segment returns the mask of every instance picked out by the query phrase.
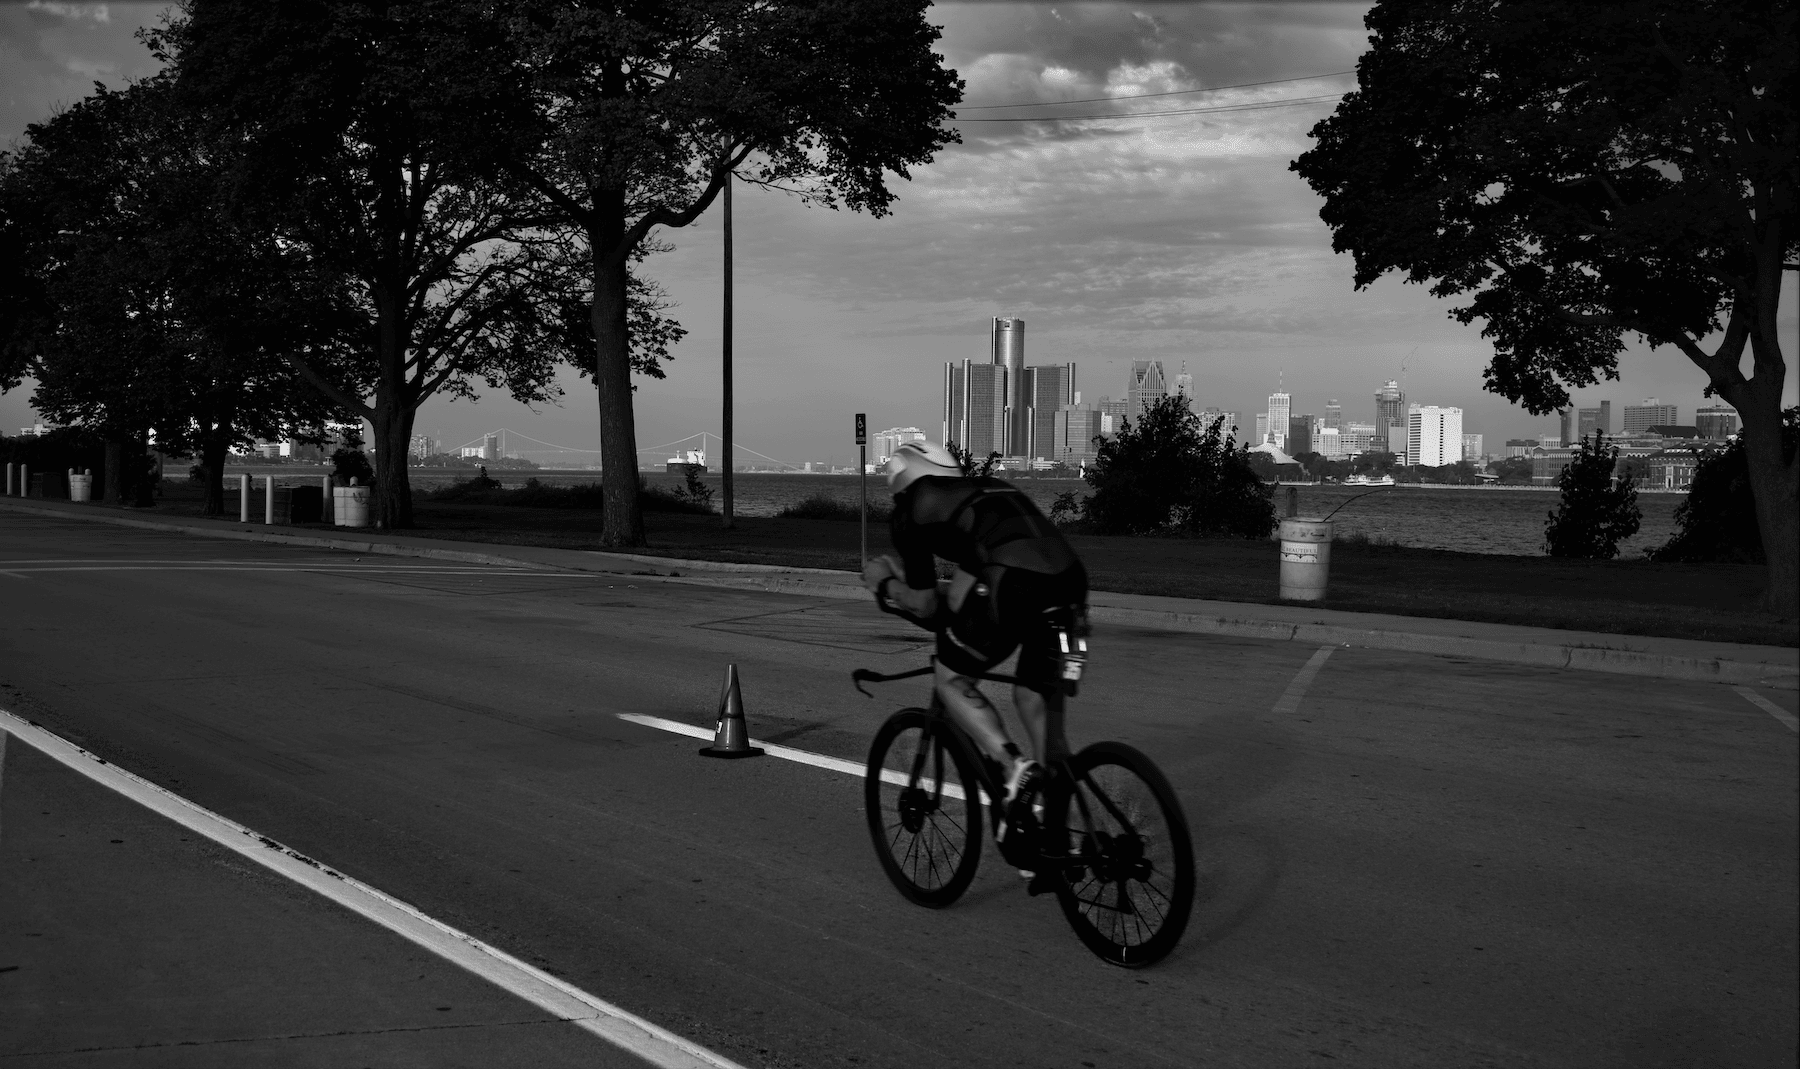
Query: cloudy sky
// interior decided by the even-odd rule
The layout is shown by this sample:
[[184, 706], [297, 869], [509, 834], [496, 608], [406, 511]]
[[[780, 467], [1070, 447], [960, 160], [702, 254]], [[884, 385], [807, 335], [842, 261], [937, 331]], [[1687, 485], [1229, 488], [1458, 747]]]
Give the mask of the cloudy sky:
[[[990, 316], [1025, 318], [1028, 363], [1075, 362], [1083, 400], [1122, 395], [1131, 360], [1161, 359], [1172, 376], [1186, 364], [1201, 402], [1239, 411], [1246, 430], [1279, 382], [1294, 395], [1294, 412], [1320, 412], [1336, 397], [1349, 418], [1372, 419], [1374, 389], [1400, 377], [1410, 400], [1463, 407], [1466, 429], [1496, 441], [1552, 428], [1480, 388], [1490, 347], [1420, 288], [1388, 280], [1355, 292], [1348, 258], [1333, 255], [1316, 198], [1286, 166], [1310, 144], [1306, 131], [1327, 114], [1366, 45], [1362, 3], [981, 3], [937, 5], [941, 52], [966, 81], [964, 117], [1057, 114], [1119, 118], [959, 123], [963, 140], [900, 186], [897, 209], [886, 219], [805, 207], [777, 193], [740, 190], [736, 200], [736, 439], [780, 461], [850, 461], [851, 413], [866, 410], [874, 428], [914, 424], [937, 436], [943, 362], [986, 356]], [[0, 143], [87, 92], [94, 79], [117, 86], [154, 65], [133, 32], [157, 21], [168, 4], [35, 2], [0, 6]], [[664, 381], [643, 380], [637, 398], [639, 441], [649, 462], [664, 443], [719, 427], [721, 229], [717, 209], [691, 227], [662, 234], [677, 247], [647, 265], [679, 304], [674, 313], [689, 330]], [[563, 404], [531, 411], [503, 397], [427, 405], [417, 426], [452, 447], [502, 427], [560, 446], [594, 448], [598, 421], [591, 390], [570, 374]], [[1691, 417], [1704, 377], [1672, 348], [1624, 357], [1622, 379], [1577, 393], [1581, 404], [1611, 398], [1615, 409], [1654, 394]], [[0, 398], [0, 428], [29, 423], [28, 388]], [[1009, 111], [978, 106], [1089, 98], [1105, 102]], [[1783, 289], [1783, 338], [1795, 338], [1795, 279]], [[1145, 95], [1273, 82], [1215, 92]], [[1195, 111], [1250, 103], [1280, 106]]]

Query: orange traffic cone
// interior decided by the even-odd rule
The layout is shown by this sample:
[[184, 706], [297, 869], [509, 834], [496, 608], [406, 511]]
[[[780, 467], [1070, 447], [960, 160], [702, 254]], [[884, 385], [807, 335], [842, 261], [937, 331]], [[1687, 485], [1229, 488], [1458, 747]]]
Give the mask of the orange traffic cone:
[[763, 749], [749, 745], [747, 729], [736, 664], [729, 664], [720, 698], [714, 745], [698, 750], [702, 756], [731, 759], [764, 755]]

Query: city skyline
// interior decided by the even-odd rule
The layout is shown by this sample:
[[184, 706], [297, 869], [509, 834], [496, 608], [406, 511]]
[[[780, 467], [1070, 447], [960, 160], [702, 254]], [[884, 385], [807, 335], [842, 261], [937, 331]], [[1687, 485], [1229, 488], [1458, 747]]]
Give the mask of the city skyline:
[[[1449, 304], [1389, 277], [1355, 292], [1348, 258], [1334, 255], [1314, 196], [1286, 165], [1311, 144], [1306, 133], [1331, 107], [1280, 103], [1344, 90], [1366, 41], [1362, 4], [1161, 5], [1144, 12], [1126, 5], [941, 4], [930, 15], [945, 30], [939, 48], [967, 83], [964, 116], [1009, 115], [977, 108], [1023, 101], [1110, 98], [1121, 119], [959, 123], [964, 140], [896, 186], [899, 199], [890, 219], [811, 208], [778, 193], [741, 186], [736, 197], [736, 442], [779, 458], [854, 458], [849, 416], [862, 410], [875, 426], [935, 426], [943, 364], [984, 358], [996, 313], [1030, 320], [1036, 364], [1081, 366], [1082, 392], [1118, 396], [1133, 362], [1157, 360], [1172, 381], [1185, 360], [1197, 403], [1253, 417], [1282, 369], [1297, 412], [1321, 412], [1333, 396], [1358, 423], [1371, 388], [1395, 378], [1410, 396], [1458, 408], [1491, 442], [1558, 432], [1555, 416], [1534, 417], [1480, 388], [1490, 348], [1477, 329], [1447, 320]], [[169, 6], [156, 3], [0, 5], [0, 144], [102, 81], [116, 87], [156, 66], [132, 34]], [[719, 430], [721, 221], [714, 211], [689, 228], [658, 232], [676, 248], [644, 263], [676, 303], [671, 311], [688, 330], [662, 380], [637, 380], [640, 447]], [[477, 403], [434, 400], [418, 413], [417, 432], [458, 444], [502, 425], [582, 449], [599, 444], [592, 383], [565, 370], [563, 405], [530, 409], [488, 389]], [[1677, 351], [1633, 346], [1619, 359], [1623, 380], [1574, 391], [1575, 407], [1659, 397], [1686, 412], [1705, 404], [1702, 375]], [[28, 388], [0, 396], [0, 428], [35, 424]], [[1795, 276], [1785, 277], [1780, 336], [1795, 337]], [[1165, 98], [1144, 95], [1303, 77], [1312, 80]], [[1258, 110], [1164, 115], [1180, 106], [1255, 104]], [[1785, 403], [1792, 404], [1800, 376], [1789, 376]]]

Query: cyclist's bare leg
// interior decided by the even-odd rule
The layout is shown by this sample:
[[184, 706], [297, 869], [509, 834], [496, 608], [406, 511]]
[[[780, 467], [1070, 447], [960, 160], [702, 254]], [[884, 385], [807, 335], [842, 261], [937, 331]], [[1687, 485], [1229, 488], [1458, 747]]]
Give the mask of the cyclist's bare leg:
[[1032, 748], [1033, 756], [1043, 764], [1068, 752], [1064, 732], [1064, 704], [1059, 694], [1050, 699], [1038, 692], [1022, 686], [1015, 686], [1013, 694], [1016, 707], [1023, 722]]
[[935, 665], [934, 677], [937, 691], [956, 724], [964, 730], [983, 752], [1004, 767], [1011, 767], [1012, 759], [1005, 749], [1011, 742], [998, 712], [978, 687], [974, 679], [956, 673], [939, 661]]

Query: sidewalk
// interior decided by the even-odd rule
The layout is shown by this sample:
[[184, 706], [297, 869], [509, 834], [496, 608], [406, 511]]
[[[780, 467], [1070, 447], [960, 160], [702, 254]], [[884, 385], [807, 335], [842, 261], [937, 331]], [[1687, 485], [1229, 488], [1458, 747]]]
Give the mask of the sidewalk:
[[[1095, 621], [1157, 630], [1215, 634], [1468, 657], [1511, 663], [1794, 690], [1800, 687], [1800, 649], [1627, 635], [1334, 610], [1297, 605], [1265, 605], [1095, 591], [1089, 599]], [[0, 510], [88, 520], [135, 528], [357, 552], [507, 566], [626, 574], [682, 582], [812, 596], [858, 599], [867, 597], [854, 573], [528, 546], [454, 542], [366, 529], [297, 529], [185, 517], [142, 518], [107, 508], [65, 502], [0, 498]]]

